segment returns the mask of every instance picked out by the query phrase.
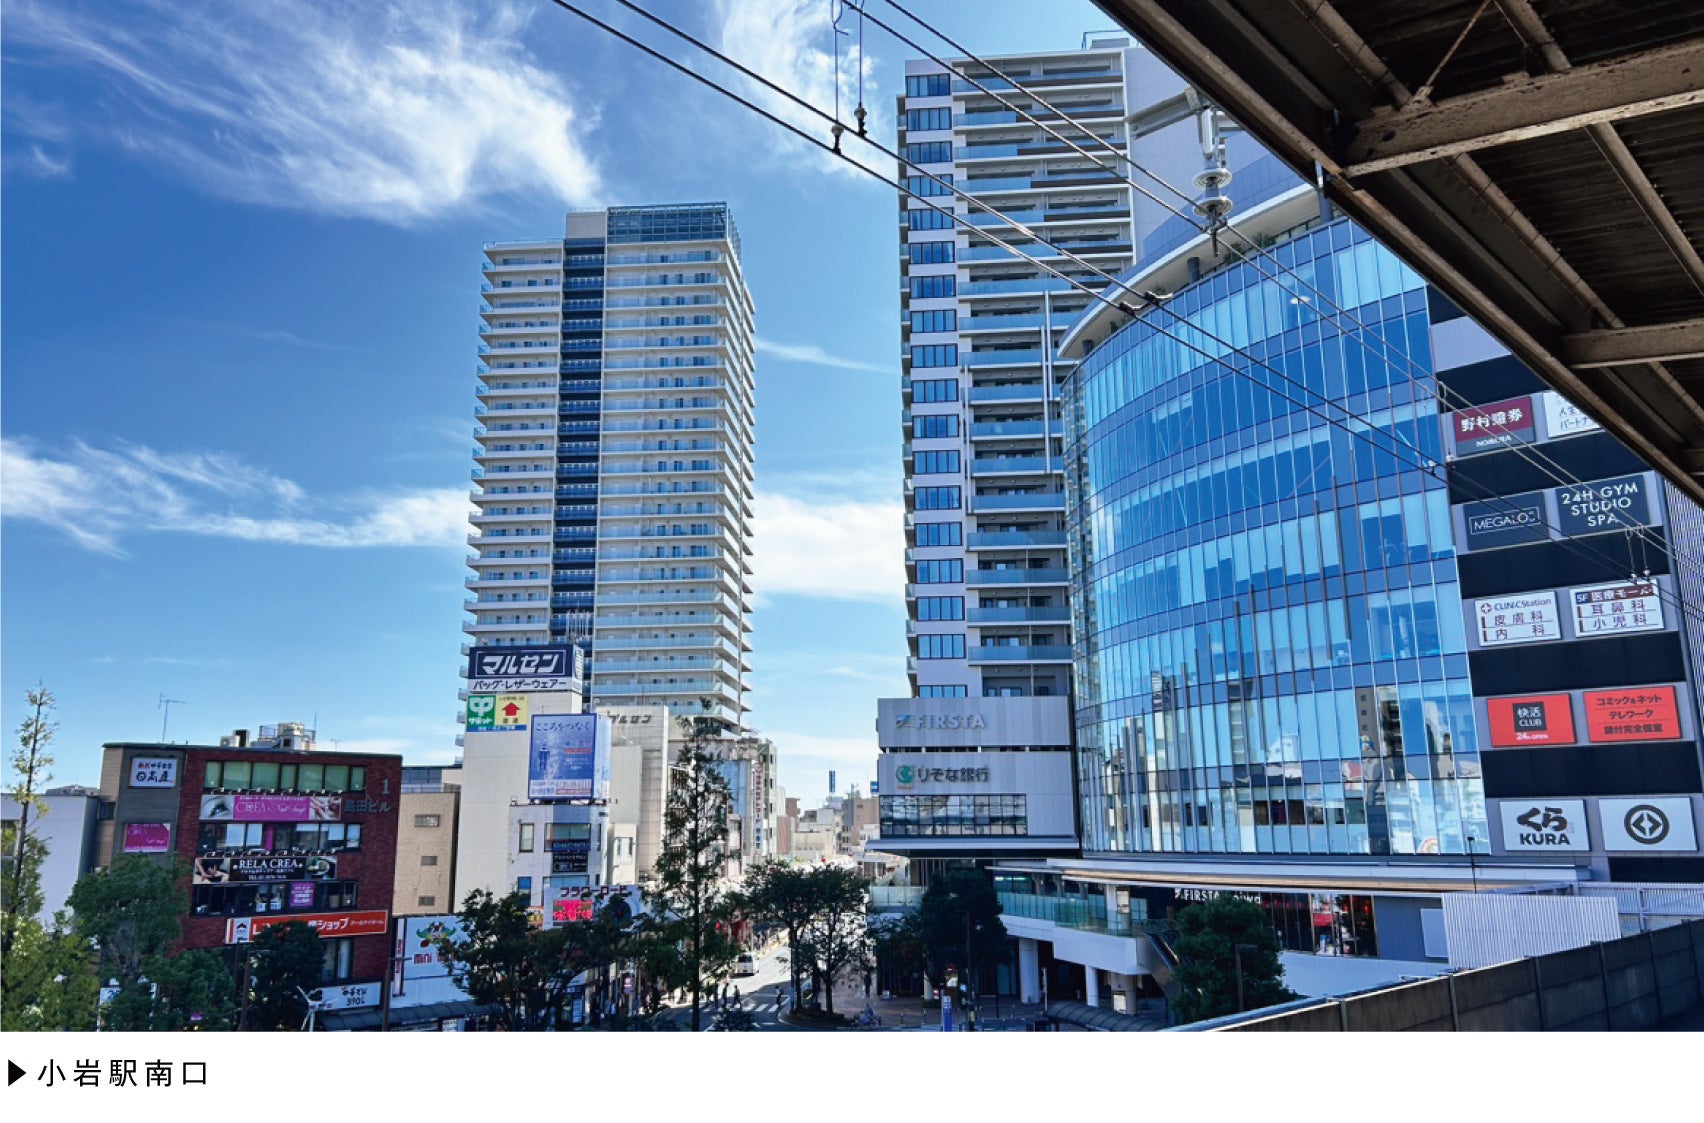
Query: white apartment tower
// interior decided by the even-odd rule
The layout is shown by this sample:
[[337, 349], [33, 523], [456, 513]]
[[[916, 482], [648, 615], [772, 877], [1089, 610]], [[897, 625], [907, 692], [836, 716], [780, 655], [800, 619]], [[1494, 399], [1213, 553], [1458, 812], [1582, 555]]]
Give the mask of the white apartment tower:
[[743, 727], [748, 653], [754, 428], [753, 306], [740, 268], [738, 231], [725, 203], [615, 208], [568, 214], [564, 237], [484, 245], [474, 480], [467, 632], [477, 647], [579, 644], [587, 653], [589, 707], [664, 704], [679, 715], [709, 714]]
[[[909, 62], [897, 116], [905, 158], [1023, 226], [1019, 232], [921, 175], [908, 175], [900, 211], [909, 675], [913, 697], [1060, 696], [1070, 694], [1071, 649], [1059, 388], [1073, 365], [1054, 356], [1054, 345], [1092, 297], [935, 210], [936, 203], [1099, 292], [1107, 283], [1058, 253], [1062, 248], [1114, 276], [1132, 266], [1144, 234], [1166, 216], [1130, 190], [1128, 167], [1083, 134], [1085, 128], [1123, 151], [1131, 106], [1182, 88], [1179, 81], [1122, 34], [1088, 35], [1085, 50], [988, 59], [1005, 78], [976, 62]], [[1102, 168], [1015, 110], [1022, 109], [1096, 155]], [[1188, 144], [1168, 168], [1192, 174]]]

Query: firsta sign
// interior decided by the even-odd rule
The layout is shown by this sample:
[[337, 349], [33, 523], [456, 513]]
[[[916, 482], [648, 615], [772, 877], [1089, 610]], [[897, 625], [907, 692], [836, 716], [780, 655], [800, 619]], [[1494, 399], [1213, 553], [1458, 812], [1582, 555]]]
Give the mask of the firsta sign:
[[894, 720], [896, 729], [909, 729], [977, 730], [986, 728], [985, 718], [979, 714], [953, 714], [947, 715], [925, 714], [898, 714]]

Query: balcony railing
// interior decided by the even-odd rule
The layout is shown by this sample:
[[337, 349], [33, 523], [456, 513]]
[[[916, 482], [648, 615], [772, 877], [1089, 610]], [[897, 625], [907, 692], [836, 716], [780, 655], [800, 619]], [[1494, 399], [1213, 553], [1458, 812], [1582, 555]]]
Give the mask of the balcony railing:
[[1015, 569], [966, 570], [964, 583], [968, 586], [1062, 584], [1069, 582], [1069, 573], [1065, 568], [1036, 567]]
[[969, 648], [968, 661], [971, 665], [989, 663], [1069, 662], [1072, 658], [1072, 647], [1061, 645], [986, 645]]

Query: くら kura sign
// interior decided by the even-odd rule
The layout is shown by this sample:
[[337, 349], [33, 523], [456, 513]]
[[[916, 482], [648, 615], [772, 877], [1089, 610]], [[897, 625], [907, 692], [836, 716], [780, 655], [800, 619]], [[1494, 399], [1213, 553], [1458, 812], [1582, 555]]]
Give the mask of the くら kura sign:
[[1675, 688], [1671, 686], [1648, 686], [1604, 691], [1588, 691], [1583, 694], [1587, 718], [1587, 738], [1594, 743], [1611, 743], [1637, 741], [1680, 740], [1683, 735], [1677, 707]]
[[1553, 744], [1573, 744], [1576, 740], [1570, 698], [1567, 694], [1546, 695], [1487, 699], [1491, 741], [1493, 747], [1518, 747]]

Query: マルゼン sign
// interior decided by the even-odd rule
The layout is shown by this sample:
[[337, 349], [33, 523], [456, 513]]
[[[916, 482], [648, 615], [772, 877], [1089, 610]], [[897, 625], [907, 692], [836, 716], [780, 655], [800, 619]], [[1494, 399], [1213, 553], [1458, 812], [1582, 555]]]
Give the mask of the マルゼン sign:
[[469, 656], [468, 679], [559, 678], [571, 678], [573, 664], [569, 647], [492, 647], [472, 649]]

